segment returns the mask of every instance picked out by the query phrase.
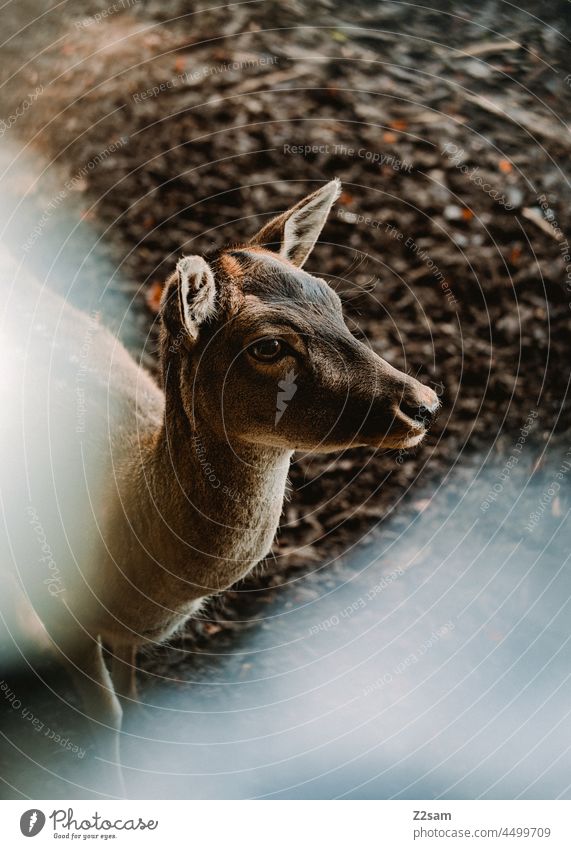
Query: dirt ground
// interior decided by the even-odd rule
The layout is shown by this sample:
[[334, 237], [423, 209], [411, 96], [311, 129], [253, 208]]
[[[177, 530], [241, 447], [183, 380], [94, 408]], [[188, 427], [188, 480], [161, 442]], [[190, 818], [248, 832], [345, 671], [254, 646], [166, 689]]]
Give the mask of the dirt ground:
[[[443, 518], [483, 463], [507, 456], [531, 412], [538, 411], [532, 437], [508, 484], [514, 492], [531, 478], [550, 480], [547, 447], [569, 448], [569, 396], [571, 264], [569, 243], [571, 192], [567, 171], [571, 146], [571, 82], [567, 79], [571, 15], [567, 3], [435, 2], [420, 7], [397, 2], [266, 0], [231, 6], [140, 0], [98, 19], [92, 16], [110, 6], [77, 0], [37, 19], [37, 3], [5, 7], [5, 38], [0, 76], [1, 115], [12, 116], [32, 91], [42, 89], [19, 120], [3, 133], [5, 140], [26, 145], [25, 154], [36, 169], [27, 181], [6, 172], [5, 187], [37, 221], [49, 210], [40, 234], [26, 256], [38, 273], [45, 271], [45, 245], [78, 227], [97, 234], [90, 255], [67, 244], [67, 260], [75, 258], [88, 285], [77, 286], [70, 296], [87, 309], [101, 304], [107, 320], [151, 370], [156, 370], [156, 307], [162, 283], [181, 252], [198, 252], [249, 236], [265, 218], [336, 175], [343, 181], [343, 194], [307, 267], [330, 281], [343, 298], [349, 325], [385, 358], [437, 388], [445, 407], [425, 446], [408, 456], [354, 449], [335, 456], [298, 457], [291, 470], [292, 491], [271, 560], [238, 588], [219, 600], [191, 630], [194, 647], [223, 648], [236, 630], [249, 628], [263, 606], [275, 602], [281, 586], [297, 583], [300, 598], [316, 596], [349, 567], [351, 548], [382, 538], [384, 518], [395, 513], [402, 527], [429, 508]], [[570, 504], [563, 488], [541, 528], [546, 536]], [[9, 235], [16, 245], [25, 245], [27, 234], [13, 225]], [[110, 280], [99, 271], [102, 258], [116, 271]], [[120, 296], [129, 302], [129, 318], [116, 310]], [[161, 666], [156, 656], [146, 662], [151, 671]], [[37, 162], [50, 163], [37, 180]]]

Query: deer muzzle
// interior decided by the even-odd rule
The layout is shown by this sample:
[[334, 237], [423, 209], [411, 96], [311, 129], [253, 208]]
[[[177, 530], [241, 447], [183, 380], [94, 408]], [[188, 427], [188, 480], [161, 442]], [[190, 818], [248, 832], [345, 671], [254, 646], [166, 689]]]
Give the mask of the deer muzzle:
[[426, 434], [436, 415], [440, 406], [439, 400], [434, 390], [407, 376], [403, 389], [397, 394], [392, 408], [394, 416], [394, 422], [397, 438], [399, 432], [405, 427], [406, 431], [403, 436], [404, 444], [398, 446], [404, 448], [413, 446], [420, 443]]
[[414, 378], [396, 369], [378, 356], [373, 355], [374, 360], [369, 359], [367, 371], [370, 377], [370, 388], [369, 409], [360, 429], [360, 436], [365, 444], [396, 449], [412, 448], [423, 440], [440, 407], [438, 396], [430, 387], [424, 385]]

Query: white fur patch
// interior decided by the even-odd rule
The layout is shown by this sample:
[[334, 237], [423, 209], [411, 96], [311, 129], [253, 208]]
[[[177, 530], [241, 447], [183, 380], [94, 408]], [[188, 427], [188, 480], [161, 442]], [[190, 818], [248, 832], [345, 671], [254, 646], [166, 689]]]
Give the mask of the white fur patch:
[[216, 293], [214, 277], [209, 265], [202, 257], [195, 255], [182, 257], [177, 264], [177, 271], [179, 279], [181, 307], [186, 328], [191, 338], [196, 338], [201, 324], [215, 315], [215, 305]]

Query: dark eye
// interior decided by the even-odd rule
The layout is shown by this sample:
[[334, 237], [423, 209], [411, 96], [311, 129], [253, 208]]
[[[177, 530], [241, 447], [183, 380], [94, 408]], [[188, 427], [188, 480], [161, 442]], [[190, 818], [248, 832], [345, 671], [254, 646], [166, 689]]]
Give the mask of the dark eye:
[[271, 338], [261, 340], [253, 345], [250, 349], [252, 356], [256, 359], [263, 362], [273, 362], [283, 356], [285, 349], [284, 343], [277, 339], [272, 339]]

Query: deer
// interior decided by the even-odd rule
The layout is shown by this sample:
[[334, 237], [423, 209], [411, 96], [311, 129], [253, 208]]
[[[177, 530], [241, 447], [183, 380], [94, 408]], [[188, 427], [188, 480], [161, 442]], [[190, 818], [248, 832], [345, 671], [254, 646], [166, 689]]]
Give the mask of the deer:
[[[67, 435], [60, 452], [51, 450], [52, 466], [60, 461], [70, 469], [71, 441], [81, 442], [81, 457], [94, 456], [99, 481], [89, 488], [89, 507], [69, 532], [75, 537], [57, 557], [64, 574], [61, 588], [40, 607], [49, 635], [72, 676], [85, 713], [97, 729], [99, 757], [118, 777], [114, 787], [123, 795], [119, 739], [124, 709], [137, 701], [136, 660], [138, 650], [170, 640], [209, 599], [238, 583], [268, 555], [280, 521], [292, 457], [295, 451], [334, 452], [357, 446], [409, 450], [423, 441], [441, 403], [434, 390], [394, 367], [352, 334], [344, 320], [341, 299], [329, 283], [303, 269], [341, 189], [335, 178], [273, 218], [248, 240], [205, 255], [182, 255], [164, 286], [160, 307], [159, 382], [135, 361], [110, 330], [90, 324], [89, 366], [83, 403], [93, 432]], [[44, 290], [42, 313], [47, 338], [55, 333], [55, 315], [66, 358], [86, 338], [88, 317]], [[74, 472], [58, 498], [61, 512], [76, 500], [84, 483]], [[58, 382], [49, 385], [50, 404], [60, 395], [65, 419], [70, 390]], [[112, 659], [108, 668], [104, 646]]]

